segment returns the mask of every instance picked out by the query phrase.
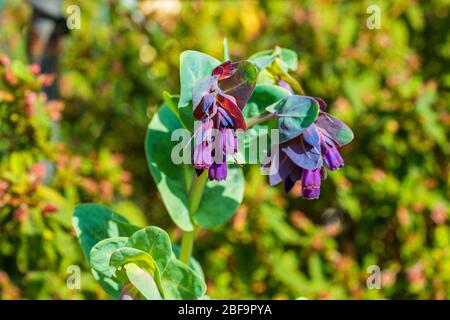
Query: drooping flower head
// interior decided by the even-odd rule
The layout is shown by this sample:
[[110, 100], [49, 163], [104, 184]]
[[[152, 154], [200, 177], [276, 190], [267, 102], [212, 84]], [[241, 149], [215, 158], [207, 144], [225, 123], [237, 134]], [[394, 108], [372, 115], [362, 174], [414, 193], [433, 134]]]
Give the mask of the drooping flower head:
[[213, 69], [211, 76], [201, 79], [195, 83], [193, 91], [193, 113], [194, 117], [197, 121], [194, 129], [194, 148], [193, 165], [198, 175], [202, 173], [204, 170], [208, 170], [208, 176], [210, 180], [222, 180], [226, 179], [227, 173], [227, 156], [237, 153], [237, 143], [236, 130], [246, 130], [246, 125], [244, 117], [236, 99], [233, 95], [225, 93], [219, 86], [219, 81], [228, 79], [236, 73], [238, 66], [228, 61]]
[[[289, 192], [297, 181], [301, 181], [302, 187], [301, 196], [306, 199], [317, 199], [320, 195], [320, 190], [321, 180], [326, 178], [326, 172], [325, 167], [332, 171], [336, 170], [342, 167], [344, 163], [338, 149], [352, 140], [353, 136], [351, 129], [338, 119], [325, 112], [327, 105], [321, 98], [303, 97], [297, 101], [304, 101], [308, 99], [310, 103], [315, 103], [318, 113], [313, 123], [296, 135], [284, 140], [278, 145], [273, 146], [271, 158], [266, 166], [270, 166], [269, 183], [274, 185], [284, 181], [285, 191]], [[283, 130], [283, 122], [278, 129]], [[299, 104], [297, 108], [302, 108], [305, 106]], [[301, 113], [301, 109], [297, 112]]]

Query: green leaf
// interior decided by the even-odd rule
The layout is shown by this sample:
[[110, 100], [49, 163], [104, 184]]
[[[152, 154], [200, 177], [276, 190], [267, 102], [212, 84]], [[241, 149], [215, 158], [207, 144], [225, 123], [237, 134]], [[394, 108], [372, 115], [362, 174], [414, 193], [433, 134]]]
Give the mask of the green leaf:
[[243, 111], [245, 117], [248, 118], [258, 117], [267, 112], [266, 108], [282, 99], [291, 95], [289, 91], [279, 86], [273, 85], [261, 84], [257, 84], [251, 97]]
[[124, 247], [128, 239], [127, 237], [119, 237], [113, 238], [105, 239], [97, 243], [92, 249], [90, 253], [90, 265], [95, 276], [95, 278], [108, 295], [115, 299], [119, 299], [120, 290], [120, 286], [115, 277], [115, 268], [109, 265], [110, 259], [112, 254], [116, 249]]
[[113, 238], [105, 239], [97, 243], [92, 249], [90, 253], [90, 266], [94, 269], [99, 273], [108, 277], [114, 276], [115, 270], [114, 268], [110, 266], [110, 260], [112, 253], [116, 250], [125, 246], [128, 240], [128, 237], [119, 237]]
[[171, 218], [178, 227], [185, 231], [193, 231], [193, 226], [189, 218], [188, 205], [188, 185], [186, 179], [186, 165], [175, 165], [171, 159], [171, 154], [173, 147], [179, 142], [175, 141], [171, 141], [171, 132], [182, 127], [181, 123], [175, 115], [166, 105], [164, 105], [153, 117], [149, 125], [145, 145], [148, 165], [152, 176], [160, 193], [166, 208]]
[[[199, 262], [192, 256], [191, 256], [189, 260], [189, 267], [194, 271], [205, 281], [205, 278], [203, 270]], [[173, 244], [172, 247], [173, 252], [176, 258], [179, 258], [180, 256], [180, 247], [177, 245]]]
[[161, 282], [165, 295], [165, 299], [174, 300], [196, 300], [201, 298], [206, 291], [206, 285], [200, 276], [189, 267], [177, 259], [173, 257], [169, 262], [165, 270], [161, 272]]
[[319, 104], [311, 98], [303, 96], [293, 95], [285, 98], [276, 104], [274, 108], [277, 112], [280, 143], [283, 143], [292, 139], [298, 136], [308, 127], [312, 124], [317, 117], [319, 110]]
[[110, 260], [110, 265], [116, 269], [116, 276], [121, 284], [125, 285], [127, 281], [123, 279], [123, 275], [122, 271], [124, 266], [130, 263], [134, 263], [144, 270], [149, 273], [156, 283], [160, 289], [160, 292], [163, 297], [165, 296], [161, 283], [161, 273], [155, 260], [150, 254], [141, 250], [133, 248], [128, 247], [124, 247], [116, 250], [112, 253]]
[[145, 252], [141, 250], [129, 247], [123, 247], [115, 250], [112, 254], [110, 260], [110, 265], [116, 268], [116, 269], [121, 267], [130, 262], [136, 263], [148, 270], [152, 272], [158, 267], [155, 261], [152, 256]]
[[122, 216], [126, 218], [130, 223], [135, 225], [139, 227], [143, 227], [147, 225], [148, 225], [146, 217], [142, 211], [134, 202], [128, 201], [121, 201], [117, 203], [116, 203], [111, 206], [111, 209], [116, 212], [121, 212]]
[[82, 248], [85, 257], [90, 264], [90, 253], [94, 245], [103, 239], [119, 237], [125, 236], [126, 237], [130, 236], [140, 228], [129, 223], [125, 218], [109, 209], [101, 205], [89, 204], [81, 204], [76, 207], [74, 213], [72, 220], [73, 225]]
[[193, 214], [192, 218], [196, 223], [205, 228], [213, 228], [227, 222], [232, 217], [243, 198], [244, 188], [244, 176], [241, 168], [235, 166], [229, 165], [227, 179], [224, 181], [208, 181], [203, 194], [198, 211]]
[[179, 95], [172, 95], [168, 92], [167, 91], [163, 91], [163, 98], [165, 103], [177, 117], [179, 117], [178, 110]]
[[210, 76], [214, 68], [220, 64], [220, 61], [206, 54], [196, 51], [192, 51], [188, 50], [183, 52], [180, 56], [180, 98], [178, 106], [180, 116], [184, 125], [192, 131], [194, 119], [192, 115], [192, 92], [193, 84], [198, 80], [206, 76]]
[[128, 240], [126, 246], [141, 250], [151, 255], [157, 264], [160, 270], [164, 270], [173, 254], [170, 239], [167, 233], [163, 230], [157, 227], [151, 226], [142, 229], [134, 233]]
[[137, 288], [140, 293], [148, 300], [162, 300], [162, 298], [157, 285], [152, 276], [147, 272], [134, 263], [129, 263], [124, 266], [126, 271], [126, 275], [135, 288]]
[[286, 72], [296, 70], [298, 66], [298, 57], [295, 51], [288, 49], [277, 47], [275, 49], [262, 51], [257, 53], [253, 55], [248, 59], [256, 65], [259, 69], [263, 69], [269, 66], [274, 62], [276, 58], [279, 58], [281, 66]]
[[[120, 269], [130, 263], [134, 263], [151, 275], [160, 290], [160, 292], [164, 299], [200, 299], [206, 290], [206, 286], [202, 278], [192, 269], [180, 261], [170, 252], [171, 258], [165, 263], [157, 260], [157, 256], [153, 257], [148, 253], [138, 249], [125, 247], [117, 249], [111, 256], [110, 264], [116, 268], [120, 273]], [[165, 264], [164, 270], [158, 267]], [[157, 241], [162, 241], [158, 237]], [[120, 279], [120, 274], [118, 276]]]

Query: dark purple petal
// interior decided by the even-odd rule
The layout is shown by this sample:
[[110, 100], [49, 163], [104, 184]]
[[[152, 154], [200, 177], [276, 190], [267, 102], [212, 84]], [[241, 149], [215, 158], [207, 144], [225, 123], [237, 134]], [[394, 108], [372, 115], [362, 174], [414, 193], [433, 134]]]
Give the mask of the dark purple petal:
[[295, 166], [293, 162], [283, 153], [278, 151], [273, 153], [270, 169], [269, 178], [269, 182], [271, 186], [275, 185], [279, 183], [283, 180], [294, 170]]
[[290, 177], [289, 175], [284, 181], [284, 189], [286, 193], [290, 192], [290, 191], [293, 187], [295, 184], [295, 183]]
[[194, 135], [193, 164], [194, 168], [201, 169], [208, 169], [213, 162], [211, 138], [213, 121], [209, 120], [210, 121], [201, 121], [203, 122], [196, 121]]
[[218, 87], [218, 77], [216, 76], [207, 76], [196, 81], [193, 86], [192, 98], [193, 110], [197, 109], [196, 108], [200, 103], [203, 97], [208, 94], [212, 93], [216, 91]]
[[225, 180], [227, 176], [227, 164], [224, 160], [224, 162], [220, 164], [214, 163], [210, 166], [208, 173], [208, 176], [209, 180], [216, 180], [218, 181]]
[[197, 177], [199, 177], [204, 171], [204, 169], [199, 169], [195, 168], [195, 172]]
[[212, 150], [212, 145], [210, 144], [203, 143], [201, 144], [195, 144], [194, 147], [194, 151], [193, 164], [194, 168], [199, 169], [208, 169], [211, 165], [213, 163]]
[[319, 106], [321, 111], [325, 111], [327, 108], [327, 103], [322, 99], [318, 97], [313, 98], [318, 102]]
[[302, 173], [302, 197], [306, 199], [318, 199], [320, 194], [321, 173], [320, 175], [321, 170], [319, 167], [318, 169], [312, 170], [303, 170]]
[[334, 143], [330, 138], [324, 136], [323, 140], [324, 140], [321, 145], [321, 150], [326, 166], [332, 171], [336, 170], [344, 166], [344, 162], [339, 152]]
[[301, 179], [301, 177], [302, 169], [298, 168], [296, 168], [290, 173], [289, 178], [290, 176], [291, 180], [295, 182]]
[[316, 147], [318, 150], [320, 147], [320, 134], [318, 129], [314, 123], [304, 130], [303, 135], [304, 140], [310, 145]]
[[230, 127], [234, 128], [235, 126], [235, 124], [229, 113], [223, 108], [218, 108], [219, 112], [222, 117], [221, 122], [222, 123], [224, 127]]
[[318, 168], [322, 165], [322, 159], [320, 151], [320, 148], [315, 147], [310, 145], [304, 141], [303, 137], [300, 137], [289, 141], [281, 146], [282, 152], [286, 154], [298, 167], [305, 169], [312, 170]]
[[223, 144], [222, 147], [224, 151], [224, 154], [228, 155], [229, 154], [233, 154], [237, 152], [237, 139], [234, 134], [234, 130], [230, 129], [222, 129], [221, 131]]
[[194, 119], [195, 117], [198, 121], [199, 120], [203, 119], [205, 115], [210, 115], [208, 116], [213, 117], [217, 111], [216, 104], [215, 106], [216, 100], [216, 93], [209, 93], [203, 97], [198, 105], [194, 110]]
[[316, 125], [329, 137], [340, 147], [352, 141], [354, 136], [352, 130], [348, 126], [338, 119], [333, 116], [329, 114], [324, 112], [320, 112], [315, 122]]
[[212, 73], [213, 76], [219, 76], [219, 80], [227, 79], [228, 78], [235, 74], [237, 70], [237, 65], [232, 63], [230, 62], [232, 61], [226, 61], [220, 65], [215, 68]]
[[286, 192], [289, 192], [293, 187], [297, 181], [301, 179], [301, 177], [302, 169], [298, 168], [294, 168], [294, 169], [284, 181], [284, 188]]
[[241, 110], [237, 107], [236, 100], [233, 96], [218, 92], [220, 93], [217, 96], [217, 100], [222, 108], [224, 108], [228, 113], [233, 120], [233, 121], [235, 125], [234, 129], [241, 129], [245, 131], [246, 129], [246, 122]]

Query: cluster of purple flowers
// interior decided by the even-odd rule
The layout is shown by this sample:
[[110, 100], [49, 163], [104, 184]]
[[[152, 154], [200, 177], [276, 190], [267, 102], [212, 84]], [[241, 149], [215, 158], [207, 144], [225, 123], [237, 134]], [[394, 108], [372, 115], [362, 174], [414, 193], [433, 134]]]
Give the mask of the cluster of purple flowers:
[[[339, 152], [339, 148], [353, 140], [353, 133], [345, 124], [325, 111], [327, 106], [322, 98], [300, 96], [315, 103], [319, 111], [317, 116], [312, 124], [293, 138], [276, 145], [272, 145], [271, 154], [262, 166], [269, 169], [269, 180], [271, 185], [275, 185], [283, 181], [285, 190], [290, 191], [297, 181], [301, 181], [302, 192], [301, 196], [306, 199], [319, 199], [321, 180], [326, 178], [326, 169], [333, 171], [342, 167], [344, 162]], [[193, 165], [198, 176], [207, 169], [209, 180], [224, 180], [227, 176], [227, 156], [237, 153], [237, 143], [236, 130], [246, 130], [246, 124], [242, 111], [237, 102], [237, 97], [223, 92], [219, 85], [221, 81], [233, 77], [238, 68], [237, 64], [226, 61], [213, 70], [211, 76], [203, 78], [195, 84], [193, 95], [193, 114], [196, 121], [194, 132]], [[281, 81], [279, 85], [285, 88], [293, 95], [292, 88], [286, 83]], [[281, 133], [283, 128], [279, 127]]]
[[227, 156], [237, 153], [237, 143], [236, 130], [246, 130], [246, 125], [242, 110], [238, 107], [236, 99], [231, 95], [224, 93], [219, 86], [219, 81], [232, 77], [238, 68], [228, 60], [214, 69], [211, 77], [206, 78], [203, 83], [199, 83], [201, 95], [193, 98], [193, 113], [196, 123], [194, 134], [193, 165], [198, 176], [205, 170], [208, 170], [208, 174], [209, 180], [224, 180], [227, 176]]
[[341, 121], [329, 114], [325, 112], [326, 104], [322, 99], [309, 97], [320, 106], [319, 113], [315, 121], [298, 136], [288, 141], [272, 147], [271, 156], [264, 166], [270, 168], [269, 175], [269, 180], [271, 185], [275, 185], [283, 181], [286, 192], [289, 192], [297, 181], [301, 181], [301, 196], [306, 199], [315, 199], [319, 198], [320, 192], [321, 180], [326, 178], [327, 174], [325, 167], [332, 171], [336, 170], [344, 166], [344, 162], [339, 152], [339, 148], [351, 141], [353, 137], [351, 130]]

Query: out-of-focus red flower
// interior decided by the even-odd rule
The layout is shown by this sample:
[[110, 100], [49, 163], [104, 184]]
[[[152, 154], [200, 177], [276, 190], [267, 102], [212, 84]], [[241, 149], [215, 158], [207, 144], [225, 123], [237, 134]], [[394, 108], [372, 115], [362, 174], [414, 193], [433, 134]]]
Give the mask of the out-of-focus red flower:
[[47, 204], [43, 206], [42, 209], [43, 214], [46, 215], [49, 213], [52, 213], [58, 211], [58, 207], [56, 205], [52, 204]]
[[131, 182], [132, 178], [132, 176], [131, 172], [127, 171], [124, 171], [120, 173], [120, 180], [125, 183], [127, 183]]
[[3, 54], [0, 54], [0, 65], [5, 66], [9, 66], [11, 62], [10, 58], [7, 56]]
[[409, 225], [410, 221], [410, 216], [408, 210], [404, 207], [399, 207], [397, 210], [397, 217], [400, 224], [400, 225], [405, 226]]
[[38, 78], [41, 84], [46, 87], [51, 85], [55, 79], [55, 75], [53, 74], [40, 74]]
[[57, 121], [61, 119], [61, 113], [64, 108], [64, 105], [62, 101], [56, 100], [51, 100], [53, 101], [49, 101], [47, 105], [50, 117], [52, 120]]
[[434, 207], [434, 208], [431, 213], [431, 218], [433, 221], [435, 223], [439, 225], [440, 224], [444, 224], [447, 220], [448, 216], [447, 207], [443, 204], [441, 203]]
[[7, 84], [11, 86], [13, 86], [17, 85], [18, 81], [17, 77], [16, 77], [12, 71], [8, 70], [7, 70], [4, 75], [4, 79]]
[[381, 272], [381, 283], [383, 287], [387, 287], [391, 286], [395, 283], [396, 279], [396, 273], [390, 270], [385, 270]]
[[407, 272], [407, 277], [409, 282], [414, 285], [423, 286], [425, 283], [426, 278], [425, 277], [422, 264], [418, 263], [408, 269]]
[[40, 184], [45, 176], [46, 173], [45, 166], [43, 163], [37, 163], [33, 165], [30, 168], [29, 173], [30, 171], [30, 175], [29, 177], [32, 184]]
[[33, 92], [30, 91], [25, 94], [24, 101], [25, 112], [28, 117], [34, 116], [33, 115], [35, 110], [35, 106], [37, 98], [37, 94], [34, 92]]
[[35, 75], [37, 75], [41, 72], [41, 68], [39, 64], [31, 64], [30, 67], [31, 72]]
[[7, 189], [9, 185], [8, 181], [4, 180], [0, 180], [0, 199], [2, 198]]
[[28, 215], [29, 211], [28, 212], [28, 208], [26, 204], [21, 204], [14, 212], [14, 218], [17, 222], [21, 222], [25, 220]]
[[103, 199], [108, 201], [112, 200], [113, 195], [114, 191], [113, 185], [109, 181], [105, 180], [104, 180], [99, 183], [100, 190], [100, 194]]
[[84, 178], [81, 183], [82, 187], [89, 193], [96, 194], [98, 191], [99, 186], [95, 180], [91, 178]]
[[241, 205], [238, 209], [233, 221], [232, 226], [233, 224], [233, 229], [237, 231], [242, 231], [244, 228], [246, 224], [248, 212], [248, 207], [245, 205]]

